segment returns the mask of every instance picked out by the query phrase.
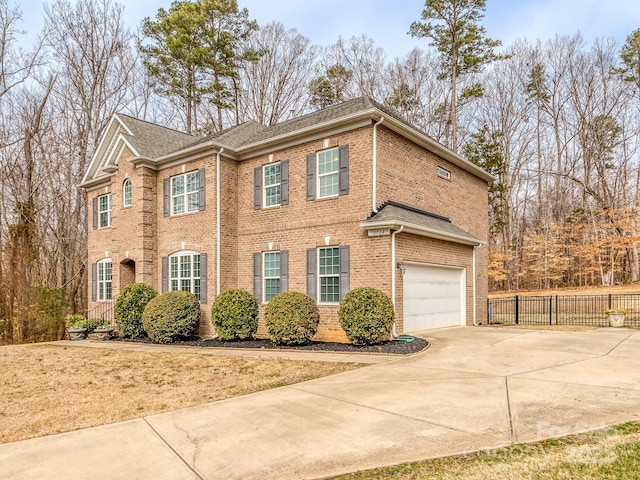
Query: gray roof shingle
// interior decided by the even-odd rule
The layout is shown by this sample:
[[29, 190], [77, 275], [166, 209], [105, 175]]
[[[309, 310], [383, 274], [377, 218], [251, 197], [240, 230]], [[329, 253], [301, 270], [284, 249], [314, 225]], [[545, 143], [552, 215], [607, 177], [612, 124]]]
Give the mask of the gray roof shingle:
[[184, 148], [194, 142], [194, 136], [145, 121], [123, 114], [117, 114], [120, 119], [133, 134], [133, 135], [124, 134], [128, 140], [141, 156], [152, 158], [156, 158], [161, 156]]

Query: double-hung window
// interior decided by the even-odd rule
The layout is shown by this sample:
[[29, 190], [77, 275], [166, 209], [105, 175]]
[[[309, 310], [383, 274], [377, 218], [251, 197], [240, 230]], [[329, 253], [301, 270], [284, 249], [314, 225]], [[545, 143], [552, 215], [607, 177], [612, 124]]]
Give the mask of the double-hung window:
[[102, 302], [112, 300], [112, 263], [110, 258], [101, 260], [97, 264], [97, 300]]
[[199, 174], [197, 170], [176, 176], [170, 178], [171, 186], [171, 214], [174, 215], [197, 211], [200, 209], [199, 200]]
[[169, 290], [174, 291], [178, 290], [193, 293], [200, 301], [201, 293], [201, 258], [200, 254], [192, 252], [181, 252], [168, 258], [170, 262], [169, 271]]
[[335, 196], [339, 194], [339, 148], [331, 148], [333, 149], [318, 152], [317, 156], [318, 188], [318, 198], [323, 198]]
[[263, 288], [264, 296], [263, 301], [266, 303], [281, 292], [281, 264], [280, 252], [263, 252], [263, 280], [264, 284]]
[[264, 207], [277, 206], [281, 204], [281, 164], [279, 161], [278, 163], [266, 165], [263, 168], [264, 201]]
[[340, 254], [339, 247], [318, 248], [318, 271], [319, 293], [319, 303], [338, 303], [340, 300]]
[[129, 178], [124, 181], [123, 188], [123, 205], [124, 207], [128, 207], [132, 205], [132, 183], [130, 179]]
[[98, 227], [100, 228], [109, 227], [111, 223], [111, 195], [109, 194], [98, 196]]

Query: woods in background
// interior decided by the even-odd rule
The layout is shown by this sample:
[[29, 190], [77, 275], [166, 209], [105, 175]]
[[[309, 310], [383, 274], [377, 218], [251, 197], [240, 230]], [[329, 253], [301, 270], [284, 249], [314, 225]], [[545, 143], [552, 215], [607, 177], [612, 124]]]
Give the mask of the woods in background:
[[[200, 136], [249, 120], [271, 125], [361, 95], [369, 95], [421, 130], [494, 174], [497, 182], [490, 186], [490, 243], [490, 289], [544, 288], [633, 282], [640, 279], [640, 167], [640, 30], [632, 31], [624, 45], [602, 38], [587, 46], [579, 35], [503, 46], [487, 37], [479, 24], [486, 2], [449, 0], [446, 4], [464, 3], [473, 13], [460, 33], [470, 44], [439, 42], [437, 47], [427, 43], [447, 35], [445, 15], [436, 16], [427, 2], [420, 22], [406, 28], [415, 36], [426, 37], [424, 49], [414, 49], [402, 57], [391, 59], [365, 35], [337, 39], [331, 46], [314, 46], [304, 33], [277, 23], [258, 25], [235, 0], [178, 1], [143, 20], [139, 35], [124, 27], [125, 7], [110, 0], [55, 0], [44, 7], [45, 26], [31, 48], [24, 49], [20, 9], [6, 0], [0, 1], [0, 342], [37, 341], [59, 335], [59, 325], [41, 324], [43, 305], [56, 305], [56, 312], [86, 313], [86, 208], [84, 195], [77, 187], [107, 121], [117, 111]], [[476, 57], [459, 57], [459, 52], [472, 52]]]

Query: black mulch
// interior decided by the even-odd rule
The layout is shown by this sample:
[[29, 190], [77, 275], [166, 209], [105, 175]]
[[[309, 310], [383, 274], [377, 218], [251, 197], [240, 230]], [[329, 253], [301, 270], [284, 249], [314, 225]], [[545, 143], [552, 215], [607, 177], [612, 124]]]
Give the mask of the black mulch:
[[[305, 345], [288, 346], [273, 344], [269, 339], [259, 339], [239, 341], [223, 341], [216, 339], [191, 339], [175, 341], [169, 345], [223, 348], [246, 348], [272, 350], [282, 349], [288, 350], [318, 351], [348, 353], [375, 353], [405, 355], [420, 352], [428, 347], [429, 342], [421, 338], [415, 337], [412, 342], [399, 341], [390, 341], [375, 345], [363, 346], [358, 346], [350, 344], [333, 342], [311, 342]], [[113, 337], [110, 341], [119, 341], [145, 343], [154, 343], [147, 338], [135, 339], [127, 339], [119, 337]]]

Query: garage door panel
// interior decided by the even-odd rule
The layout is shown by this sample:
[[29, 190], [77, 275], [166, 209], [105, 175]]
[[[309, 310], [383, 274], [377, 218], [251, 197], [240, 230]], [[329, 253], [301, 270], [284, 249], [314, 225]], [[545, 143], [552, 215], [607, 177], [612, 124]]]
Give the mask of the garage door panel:
[[463, 305], [463, 296], [464, 268], [446, 268], [434, 266], [426, 266], [406, 265], [403, 283], [404, 291], [404, 331], [408, 332], [427, 329], [458, 325], [462, 325]]

